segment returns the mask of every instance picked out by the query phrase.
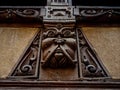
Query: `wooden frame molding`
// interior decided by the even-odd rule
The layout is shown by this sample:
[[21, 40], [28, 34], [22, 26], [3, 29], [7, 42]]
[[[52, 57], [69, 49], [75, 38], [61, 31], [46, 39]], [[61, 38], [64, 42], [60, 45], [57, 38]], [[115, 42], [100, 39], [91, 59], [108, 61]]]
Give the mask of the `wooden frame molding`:
[[18, 81], [6, 80], [0, 80], [0, 87], [17, 87], [15, 88], [20, 87], [59, 87], [57, 88], [61, 87], [65, 87], [70, 88], [70, 87], [79, 88], [86, 88], [84, 87], [88, 88], [86, 87], [93, 88], [106, 88], [110, 89], [115, 88], [113, 89], [118, 89], [120, 88], [120, 84], [117, 80], [115, 81], [116, 80], [110, 81], [109, 80], [105, 82], [106, 81], [91, 81], [93, 82], [89, 81], [85, 82], [84, 80], [84, 82], [78, 81], [20, 81], [22, 80]]
[[[91, 6], [92, 7], [84, 6], [74, 6], [76, 7], [70, 6], [72, 7], [68, 6], [71, 8], [73, 8], [72, 12], [74, 13], [72, 13], [76, 18], [77, 22], [95, 23], [99, 23], [103, 22], [108, 23], [119, 23], [120, 19], [120, 7], [109, 7]], [[0, 6], [0, 17], [1, 23], [6, 22], [4, 23], [9, 22], [13, 22], [17, 23], [18, 21], [18, 23], [23, 22], [21, 23], [25, 22], [28, 23], [32, 22], [30, 23], [37, 22], [42, 22], [43, 20], [43, 16], [45, 15], [46, 9], [45, 7], [41, 6], [13, 6], [14, 7], [10, 6]], [[21, 19], [22, 17], [24, 20], [24, 21]]]

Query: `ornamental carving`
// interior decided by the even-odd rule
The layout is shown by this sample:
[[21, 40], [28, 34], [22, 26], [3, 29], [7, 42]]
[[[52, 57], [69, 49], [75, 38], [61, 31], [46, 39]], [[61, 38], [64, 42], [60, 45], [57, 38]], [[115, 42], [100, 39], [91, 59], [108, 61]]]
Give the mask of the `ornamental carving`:
[[[89, 42], [84, 34], [81, 29], [81, 28], [74, 27], [74, 24], [45, 24], [45, 28], [42, 29], [36, 34], [34, 38], [28, 46], [28, 47], [25, 51], [25, 53], [21, 56], [20, 60], [16, 65], [9, 77], [10, 78], [14, 78], [33, 79], [37, 78], [40, 80], [42, 79], [40, 75], [42, 75], [42, 73], [48, 73], [49, 70], [51, 70], [50, 72], [54, 73], [53, 71], [60, 73], [66, 69], [69, 71], [69, 69], [74, 71], [75, 69], [77, 70], [76, 75], [77, 75], [76, 78], [84, 80], [104, 79], [110, 77], [106, 69], [102, 63], [100, 59], [97, 55], [91, 44]], [[60, 70], [61, 72], [58, 71]]]
[[30, 22], [28, 21], [33, 22], [42, 21], [42, 15], [44, 12], [42, 8], [38, 8], [34, 9], [36, 8], [32, 9], [34, 8], [29, 9], [25, 8], [27, 9], [21, 8], [16, 8], [14, 9], [0, 9], [0, 18], [1, 22], [14, 22], [12, 21], [17, 22]]
[[41, 63], [43, 67], [58, 68], [71, 67], [75, 67], [75, 62], [77, 62], [76, 58], [75, 60], [76, 48], [77, 50], [76, 46], [77, 46], [75, 35], [75, 30], [73, 28], [69, 27], [64, 27], [60, 25], [61, 26], [53, 27], [47, 27], [45, 31], [43, 32], [42, 45], [42, 56]]
[[8, 77], [8, 79], [12, 79], [10, 81], [8, 80], [2, 80], [0, 84], [0, 86], [4, 87], [5, 86], [14, 86], [23, 87], [23, 86], [27, 87], [31, 85], [34, 87], [38, 86], [41, 87], [62, 87], [66, 86], [71, 88], [72, 87], [80, 87], [84, 88], [88, 87], [93, 88], [91, 87], [96, 87], [100, 88], [101, 86], [105, 87], [109, 84], [110, 87], [114, 87], [116, 88], [120, 86], [118, 84], [115, 79], [115, 81], [111, 82], [110, 78], [111, 78], [108, 72], [101, 61], [90, 42], [88, 40], [84, 33], [80, 27], [84, 24], [83, 26], [88, 24], [90, 25], [98, 23], [99, 25], [104, 23], [115, 23], [119, 24], [120, 20], [120, 8], [118, 7], [105, 7], [99, 6], [101, 7], [91, 6], [72, 6], [72, 0], [47, 0], [47, 5], [45, 6], [0, 6], [0, 22], [4, 22], [8, 24], [11, 24], [8, 22], [12, 22], [16, 23], [20, 22], [20, 25], [25, 23], [28, 24], [28, 23], [33, 27], [31, 24], [37, 24], [37, 27], [36, 25], [34, 26], [41, 29], [37, 32], [28, 45], [18, 61], [13, 68]]
[[97, 7], [99, 8], [92, 7], [94, 8], [86, 7], [87, 8], [83, 7], [66, 6], [68, 7], [62, 6], [46, 6], [45, 8], [41, 7], [35, 7], [37, 8], [29, 7], [31, 8], [25, 7], [20, 7], [22, 8], [18, 7], [12, 8], [11, 7], [6, 9], [6, 7], [2, 7], [2, 9], [0, 6], [0, 22], [24, 22], [26, 21], [27, 23], [35, 21], [36, 22], [44, 21], [47, 22], [75, 22], [75, 17], [76, 19], [76, 20], [82, 22], [87, 21], [88, 23], [88, 21], [92, 22], [94, 21], [99, 22], [103, 22], [112, 21], [119, 22], [120, 20], [120, 12], [119, 8], [115, 7], [117, 8], [107, 8], [109, 7], [105, 8], [104, 7], [102, 8]]
[[44, 22], [75, 22], [75, 16], [73, 14], [73, 7], [59, 6], [58, 7], [54, 6], [47, 6], [45, 7], [46, 9], [46, 15], [42, 18], [44, 18]]
[[107, 77], [108, 75], [106, 70], [105, 69], [105, 68], [100, 59], [97, 55], [91, 44], [89, 42], [86, 37], [80, 29], [78, 29], [78, 33], [79, 43], [79, 49], [80, 51], [79, 52], [81, 56], [80, 58], [81, 58], [80, 64], [81, 62], [81, 66], [82, 72], [81, 70], [82, 76], [86, 78], [87, 76], [87, 78], [92, 77]]
[[39, 71], [38, 72], [39, 64], [39, 54], [38, 56], [39, 52], [40, 47], [39, 49], [40, 41], [39, 42], [40, 38], [40, 32], [38, 32], [35, 36], [31, 43], [30, 42], [30, 46], [29, 44], [28, 46], [24, 52], [22, 56], [21, 58], [20, 56], [20, 62], [19, 60], [12, 72], [9, 77], [12, 78], [27, 78], [25, 79], [30, 78], [32, 78], [30, 79], [35, 78], [39, 77], [37, 76]]

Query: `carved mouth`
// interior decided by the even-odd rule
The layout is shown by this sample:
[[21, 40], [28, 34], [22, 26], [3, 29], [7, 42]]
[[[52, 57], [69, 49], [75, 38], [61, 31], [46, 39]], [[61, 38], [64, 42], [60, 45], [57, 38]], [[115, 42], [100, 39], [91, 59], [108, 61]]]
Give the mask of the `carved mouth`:
[[60, 61], [64, 56], [62, 49], [59, 47], [57, 47], [55, 51], [54, 55], [56, 59], [56, 60]]

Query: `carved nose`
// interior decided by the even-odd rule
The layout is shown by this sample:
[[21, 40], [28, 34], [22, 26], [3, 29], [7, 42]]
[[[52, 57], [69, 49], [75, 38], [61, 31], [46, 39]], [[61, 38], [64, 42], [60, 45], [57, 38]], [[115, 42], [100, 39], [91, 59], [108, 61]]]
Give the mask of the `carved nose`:
[[55, 39], [55, 43], [58, 44], [64, 44], [65, 42], [65, 40], [63, 39]]

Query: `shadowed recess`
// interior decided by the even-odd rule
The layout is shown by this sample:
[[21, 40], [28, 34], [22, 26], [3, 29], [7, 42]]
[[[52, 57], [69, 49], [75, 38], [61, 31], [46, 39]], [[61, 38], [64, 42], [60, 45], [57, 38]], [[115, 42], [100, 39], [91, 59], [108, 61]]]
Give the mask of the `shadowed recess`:
[[120, 3], [118, 1], [120, 0], [72, 0], [73, 5], [76, 6], [120, 6]]
[[46, 6], [47, 2], [47, 0], [0, 0], [0, 6]]
[[[0, 6], [46, 6], [47, 4], [47, 0], [0, 0]], [[73, 5], [76, 6], [76, 5], [79, 6], [120, 6], [120, 3], [118, 1], [120, 0], [72, 0]]]

